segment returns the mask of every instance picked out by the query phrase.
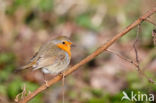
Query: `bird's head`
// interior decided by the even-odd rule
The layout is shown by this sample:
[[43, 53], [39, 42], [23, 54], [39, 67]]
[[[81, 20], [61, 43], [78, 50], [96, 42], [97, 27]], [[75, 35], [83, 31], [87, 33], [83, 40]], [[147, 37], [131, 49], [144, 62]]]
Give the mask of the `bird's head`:
[[72, 42], [69, 40], [70, 39], [64, 36], [59, 36], [61, 37], [57, 37], [57, 38], [53, 40], [54, 44], [56, 44], [57, 47], [63, 50], [69, 54], [70, 57], [71, 55], [71, 48]]

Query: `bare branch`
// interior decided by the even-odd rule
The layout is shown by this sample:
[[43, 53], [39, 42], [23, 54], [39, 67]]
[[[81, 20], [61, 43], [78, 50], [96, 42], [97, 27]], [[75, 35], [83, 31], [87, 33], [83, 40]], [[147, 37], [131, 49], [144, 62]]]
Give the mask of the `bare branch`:
[[137, 62], [134, 61], [130, 59], [128, 59], [124, 57], [119, 54], [112, 51], [113, 50], [108, 50], [108, 48], [106, 51], [110, 52], [110, 53], [115, 55], [127, 62], [132, 64], [136, 67], [138, 65]]
[[140, 67], [139, 62], [138, 52], [136, 46], [139, 39], [139, 35], [141, 30], [141, 22], [138, 26], [137, 32], [136, 39], [133, 44], [133, 49], [134, 47], [136, 61], [137, 65], [135, 65], [141, 75], [147, 79], [150, 83], [155, 83], [152, 79], [147, 77], [147, 75], [142, 71]]
[[135, 52], [136, 58], [136, 62], [139, 63], [139, 60], [137, 48], [136, 45], [137, 47], [137, 42], [138, 42], [141, 29], [141, 24], [138, 25], [138, 26], [136, 38], [133, 44], [133, 47]]
[[25, 83], [22, 89], [21, 87], [22, 91], [22, 92], [18, 94], [17, 95], [15, 99], [15, 102], [18, 102], [20, 98], [24, 98], [27, 94], [26, 87]]
[[156, 81], [155, 83], [154, 80], [148, 77], [140, 68], [139, 64], [136, 62], [130, 59], [128, 59], [124, 57], [119, 54], [107, 49], [106, 51], [110, 52], [110, 53], [115, 55], [127, 62], [128, 62], [134, 65], [138, 70], [141, 75], [147, 79], [150, 83], [154, 83], [155, 85]]
[[155, 27], [156, 25], [156, 23], [155, 23], [149, 19], [148, 18], [144, 20], [154, 25]]

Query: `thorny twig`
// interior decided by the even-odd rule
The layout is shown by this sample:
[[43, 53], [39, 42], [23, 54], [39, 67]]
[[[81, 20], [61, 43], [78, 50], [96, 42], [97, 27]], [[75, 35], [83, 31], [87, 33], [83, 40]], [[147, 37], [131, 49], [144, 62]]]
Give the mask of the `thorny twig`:
[[[154, 45], [156, 45], [156, 30], [155, 28], [152, 32], [152, 34]], [[146, 20], [146, 21], [154, 25], [155, 27], [156, 25], [156, 23], [155, 23], [149, 19], [148, 18], [144, 20]]]
[[[156, 12], [156, 8], [154, 8], [152, 9], [144, 14], [144, 15], [139, 18], [126, 28], [121, 32], [117, 34], [110, 40], [105, 44], [104, 44], [99, 48], [91, 54], [85, 58], [75, 65], [68, 69], [66, 69], [68, 70], [64, 72], [65, 76], [66, 76], [77, 70], [79, 67], [87, 63], [91, 60], [93, 59], [104, 51], [108, 48], [119, 39], [127, 33], [134, 28], [143, 21], [150, 16]], [[38, 89], [37, 89], [33, 92], [31, 93], [27, 96], [19, 101], [19, 103], [27, 103], [29, 101], [38, 94], [46, 89], [47, 89], [47, 88], [46, 84], [41, 85]], [[57, 75], [57, 76], [48, 81], [47, 84], [50, 86], [54, 84], [62, 79], [62, 76], [61, 75]]]
[[155, 23], [149, 19], [148, 18], [144, 20], [154, 25], [155, 27], [156, 25], [156, 23]]
[[150, 83], [155, 83], [152, 79], [147, 76], [140, 68], [139, 64], [136, 62], [130, 59], [128, 59], [124, 57], [119, 54], [107, 49], [106, 51], [110, 52], [110, 53], [115, 55], [127, 62], [132, 64], [137, 68], [138, 68], [140, 74], [146, 78]]
[[155, 83], [152, 79], [148, 78], [146, 74], [142, 71], [140, 67], [139, 62], [138, 52], [136, 46], [139, 39], [139, 37], [141, 29], [141, 22], [138, 26], [137, 32], [136, 39], [133, 44], [133, 46], [135, 54], [136, 63], [137, 63], [136, 67], [141, 75], [145, 77], [149, 82], [154, 83]]
[[[135, 54], [136, 61], [139, 65], [139, 60], [137, 48], [136, 46], [139, 39], [139, 37], [141, 29], [141, 24], [138, 25], [138, 26], [136, 38], [133, 44], [133, 46]], [[139, 67], [138, 70], [139, 71], [140, 71]]]
[[17, 95], [15, 99], [15, 102], [18, 102], [20, 97], [21, 99], [25, 98], [23, 97], [26, 96], [26, 86], [25, 83], [22, 89], [22, 92]]
[[23, 99], [23, 98], [31, 93], [31, 91], [28, 91], [27, 92], [26, 87], [25, 83], [22, 89], [21, 87], [22, 91], [22, 92], [16, 95], [15, 102], [19, 102], [19, 99]]
[[107, 49], [106, 51], [110, 52], [110, 53], [115, 55], [124, 60], [127, 62], [128, 62], [134, 65], [135, 66], [139, 65], [134, 61], [130, 59], [128, 59], [115, 52], [114, 52], [111, 50]]

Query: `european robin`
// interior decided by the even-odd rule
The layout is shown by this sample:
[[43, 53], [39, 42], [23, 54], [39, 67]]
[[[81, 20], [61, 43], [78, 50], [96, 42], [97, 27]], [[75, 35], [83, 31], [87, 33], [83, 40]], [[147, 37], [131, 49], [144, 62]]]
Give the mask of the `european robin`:
[[33, 68], [33, 70], [41, 69], [44, 72], [42, 73], [46, 73], [55, 74], [55, 75], [61, 73], [66, 69], [70, 62], [71, 58], [71, 45], [72, 43], [67, 37], [63, 36], [59, 36], [61, 37], [57, 37], [57, 38], [47, 42], [47, 43], [42, 46], [39, 50], [32, 58], [27, 65], [23, 66], [22, 69]]

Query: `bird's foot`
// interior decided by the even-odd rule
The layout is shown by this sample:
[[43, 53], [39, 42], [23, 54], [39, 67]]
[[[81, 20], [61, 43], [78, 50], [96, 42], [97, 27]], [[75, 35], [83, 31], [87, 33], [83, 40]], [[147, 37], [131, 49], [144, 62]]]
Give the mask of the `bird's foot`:
[[60, 77], [61, 75], [63, 79], [65, 78], [65, 74], [63, 72], [59, 73]]
[[44, 80], [45, 83], [47, 88], [49, 87], [48, 82], [47, 80]]

